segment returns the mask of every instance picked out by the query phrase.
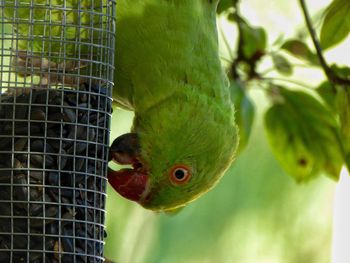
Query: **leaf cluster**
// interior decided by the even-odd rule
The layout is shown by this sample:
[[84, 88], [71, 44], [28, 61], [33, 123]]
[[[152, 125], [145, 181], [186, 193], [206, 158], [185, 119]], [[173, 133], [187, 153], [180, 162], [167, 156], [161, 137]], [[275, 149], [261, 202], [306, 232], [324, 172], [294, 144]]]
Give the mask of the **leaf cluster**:
[[[338, 179], [341, 167], [345, 164], [349, 170], [350, 163], [350, 66], [328, 65], [323, 58], [323, 51], [332, 48], [346, 39], [350, 32], [350, 0], [334, 0], [323, 12], [323, 18], [322, 25], [319, 31], [320, 37], [319, 43], [313, 30], [306, 23], [305, 27], [309, 30], [314, 46], [308, 45], [308, 38], [297, 37], [290, 39], [286, 39], [282, 36], [270, 46], [266, 29], [259, 26], [253, 26], [244, 18], [239, 9], [239, 1], [220, 1], [217, 13], [226, 15], [228, 19], [234, 23], [238, 30], [238, 37], [236, 43], [228, 44], [228, 48], [235, 51], [231, 54], [232, 60], [228, 68], [228, 73], [231, 84], [231, 95], [236, 108], [236, 118], [240, 131], [240, 144], [239, 153], [247, 145], [251, 131], [256, 109], [249, 95], [249, 88], [260, 86], [269, 99], [270, 105], [264, 115], [265, 130], [273, 153], [285, 171], [293, 177], [298, 182], [305, 182], [324, 173], [334, 179]], [[325, 81], [317, 87], [311, 88], [312, 84], [301, 84], [294, 75], [294, 70], [296, 66], [311, 67], [325, 72]], [[262, 71], [261, 65], [264, 60], [270, 60], [273, 66], [268, 70]], [[303, 11], [307, 13], [305, 6], [301, 5]], [[284, 78], [276, 78], [276, 73]], [[281, 80], [289, 85], [282, 85]], [[270, 78], [271, 71], [275, 74]]]

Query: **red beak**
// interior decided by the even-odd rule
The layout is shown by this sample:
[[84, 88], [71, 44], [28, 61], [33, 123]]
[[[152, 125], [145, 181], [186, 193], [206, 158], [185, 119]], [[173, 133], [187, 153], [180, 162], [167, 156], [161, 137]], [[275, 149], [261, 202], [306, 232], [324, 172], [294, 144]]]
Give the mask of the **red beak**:
[[133, 169], [124, 169], [117, 171], [109, 169], [107, 177], [110, 184], [119, 194], [128, 199], [139, 202], [143, 200], [146, 196], [148, 192], [149, 188], [149, 177], [142, 164], [138, 159], [140, 151], [140, 147], [139, 140], [137, 134], [133, 133], [128, 133], [118, 137], [112, 144], [110, 150], [110, 160], [111, 160], [120, 164], [129, 164], [133, 166]]
[[123, 169], [118, 171], [114, 171], [109, 169], [107, 177], [110, 184], [119, 194], [128, 199], [138, 202], [144, 199], [148, 192], [149, 179], [148, 175], [142, 173], [134, 169]]

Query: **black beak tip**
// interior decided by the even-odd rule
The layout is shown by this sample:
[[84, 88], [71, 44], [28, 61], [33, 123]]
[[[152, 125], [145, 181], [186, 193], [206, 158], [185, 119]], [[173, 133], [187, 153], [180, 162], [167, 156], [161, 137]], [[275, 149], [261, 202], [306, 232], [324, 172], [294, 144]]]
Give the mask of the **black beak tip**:
[[126, 133], [116, 138], [113, 142], [110, 148], [109, 156], [109, 160], [112, 160], [112, 154], [113, 152], [117, 153], [124, 153], [130, 155], [136, 155], [139, 153], [140, 149], [139, 139], [137, 134], [135, 133]]

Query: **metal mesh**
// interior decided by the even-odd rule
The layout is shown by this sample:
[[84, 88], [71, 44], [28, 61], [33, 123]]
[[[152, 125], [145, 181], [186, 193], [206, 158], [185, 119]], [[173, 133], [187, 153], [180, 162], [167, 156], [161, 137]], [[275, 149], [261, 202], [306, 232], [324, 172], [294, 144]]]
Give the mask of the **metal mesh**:
[[103, 262], [103, 248], [105, 209], [105, 195], [111, 107], [111, 93], [113, 76], [115, 5], [115, 0], [0, 0], [0, 30], [1, 34], [0, 65], [0, 262], [65, 262]]

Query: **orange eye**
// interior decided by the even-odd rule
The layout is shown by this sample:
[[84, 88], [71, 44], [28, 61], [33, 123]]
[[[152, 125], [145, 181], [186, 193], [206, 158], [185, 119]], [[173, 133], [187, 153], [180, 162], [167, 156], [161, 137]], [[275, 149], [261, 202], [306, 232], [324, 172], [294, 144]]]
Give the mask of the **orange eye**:
[[169, 175], [170, 177], [171, 182], [177, 185], [183, 184], [187, 182], [190, 178], [191, 177], [191, 173], [190, 168], [184, 165], [175, 165], [171, 170]]

